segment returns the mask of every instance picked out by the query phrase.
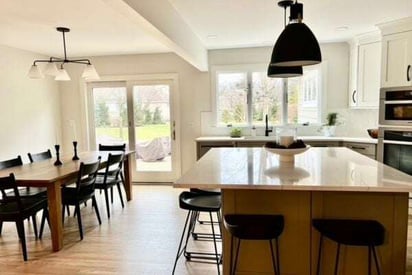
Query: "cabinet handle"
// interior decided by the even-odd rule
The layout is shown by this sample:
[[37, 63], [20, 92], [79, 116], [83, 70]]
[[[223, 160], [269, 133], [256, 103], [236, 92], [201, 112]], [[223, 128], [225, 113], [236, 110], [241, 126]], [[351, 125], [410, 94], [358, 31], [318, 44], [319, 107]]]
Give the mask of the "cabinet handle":
[[356, 90], [354, 90], [352, 94], [352, 99], [353, 103], [356, 103], [355, 94], [356, 94]]
[[407, 78], [408, 83], [411, 79], [410, 78], [410, 73], [411, 65], [408, 65], [406, 74]]
[[351, 146], [352, 149], [362, 150], [366, 150], [366, 148], [364, 147], [355, 146]]

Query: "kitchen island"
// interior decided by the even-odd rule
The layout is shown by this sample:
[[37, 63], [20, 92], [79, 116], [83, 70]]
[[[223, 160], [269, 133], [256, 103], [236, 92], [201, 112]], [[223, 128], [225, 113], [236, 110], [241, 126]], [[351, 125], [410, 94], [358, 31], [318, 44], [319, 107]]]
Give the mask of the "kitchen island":
[[[386, 230], [385, 243], [377, 249], [383, 274], [405, 274], [408, 209], [408, 192], [412, 190], [412, 177], [344, 147], [330, 147], [326, 148], [311, 148], [302, 154], [296, 155], [294, 162], [280, 162], [278, 155], [268, 152], [263, 148], [213, 148], [194, 165], [188, 172], [175, 182], [174, 187], [185, 188], [222, 189], [222, 215], [232, 213], [257, 214], [282, 214], [285, 218], [285, 228], [280, 238], [280, 250], [281, 274], [294, 274], [304, 275], [315, 274], [319, 235], [311, 226], [311, 219], [316, 218], [340, 218], [375, 219], [382, 223]], [[239, 256], [238, 274], [272, 274], [270, 252], [266, 242], [253, 241], [242, 244], [242, 250]], [[367, 249], [360, 247], [344, 247], [341, 252], [340, 273], [348, 275], [365, 274], [367, 269]], [[332, 274], [337, 244], [326, 239], [324, 243], [322, 274]], [[225, 229], [223, 235], [223, 274], [229, 274], [230, 237]]]

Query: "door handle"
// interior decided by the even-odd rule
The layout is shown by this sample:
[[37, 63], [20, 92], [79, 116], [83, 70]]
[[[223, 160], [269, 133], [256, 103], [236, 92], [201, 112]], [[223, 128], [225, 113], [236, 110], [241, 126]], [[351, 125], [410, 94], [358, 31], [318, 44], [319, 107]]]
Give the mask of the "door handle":
[[356, 90], [354, 90], [352, 94], [352, 99], [353, 103], [356, 103], [355, 94], [356, 94]]
[[175, 140], [176, 140], [176, 134], [174, 129], [172, 132], [172, 139]]
[[408, 64], [406, 73], [407, 79], [408, 83], [411, 79], [410, 76], [410, 73], [411, 65], [409, 65]]

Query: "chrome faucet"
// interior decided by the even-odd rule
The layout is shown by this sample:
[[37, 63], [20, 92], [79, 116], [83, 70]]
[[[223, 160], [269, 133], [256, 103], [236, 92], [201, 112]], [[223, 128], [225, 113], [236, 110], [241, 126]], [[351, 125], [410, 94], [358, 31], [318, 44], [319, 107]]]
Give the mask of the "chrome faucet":
[[265, 118], [265, 136], [269, 136], [269, 133], [272, 132], [272, 129], [269, 129], [268, 122], [268, 116], [266, 113]]

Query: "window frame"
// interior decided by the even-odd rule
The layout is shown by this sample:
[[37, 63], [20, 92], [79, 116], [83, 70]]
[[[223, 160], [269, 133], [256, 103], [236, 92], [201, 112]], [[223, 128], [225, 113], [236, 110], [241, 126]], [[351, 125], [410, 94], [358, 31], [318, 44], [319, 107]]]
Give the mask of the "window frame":
[[[218, 122], [218, 114], [217, 110], [218, 98], [217, 91], [218, 93], [218, 86], [217, 75], [220, 73], [246, 73], [247, 77], [247, 122], [244, 124], [236, 124], [235, 127], [246, 128], [253, 126], [252, 111], [252, 94], [251, 89], [252, 81], [251, 76], [253, 72], [267, 72], [267, 64], [257, 63], [250, 64], [217, 65], [212, 65], [210, 70], [211, 74], [211, 92], [212, 90], [211, 100], [214, 126], [218, 128], [225, 128], [230, 126]], [[318, 116], [320, 121], [317, 123], [310, 123], [310, 125], [320, 126], [323, 115], [326, 109], [326, 82], [327, 62], [322, 60], [323, 63], [311, 66], [303, 67], [304, 71], [318, 69], [320, 70], [319, 81], [320, 85], [319, 100], [313, 102], [317, 102]], [[277, 126], [284, 126], [287, 119], [282, 118], [282, 124], [277, 124]], [[284, 94], [282, 100], [282, 105], [286, 103]], [[289, 125], [293, 125], [297, 126], [302, 124], [286, 124]]]

